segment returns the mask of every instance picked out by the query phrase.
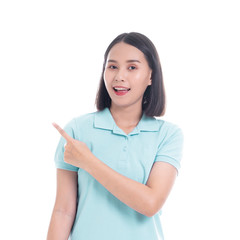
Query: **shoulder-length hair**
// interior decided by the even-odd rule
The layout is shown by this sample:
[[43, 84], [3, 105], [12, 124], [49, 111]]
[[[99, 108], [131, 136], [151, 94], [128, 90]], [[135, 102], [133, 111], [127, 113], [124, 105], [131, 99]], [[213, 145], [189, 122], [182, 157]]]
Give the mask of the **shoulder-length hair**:
[[110, 44], [106, 50], [104, 55], [104, 59], [103, 68], [97, 93], [95, 103], [98, 111], [100, 111], [107, 107], [110, 108], [111, 104], [111, 99], [106, 89], [104, 81], [104, 75], [105, 67], [107, 59], [109, 52], [114, 45], [121, 42], [131, 45], [139, 49], [144, 55], [152, 72], [152, 84], [147, 87], [144, 93], [142, 104], [142, 110], [144, 114], [151, 117], [155, 116], [159, 117], [164, 115], [165, 111], [166, 100], [162, 72], [162, 70], [158, 53], [154, 45], [149, 38], [142, 34], [135, 32], [121, 34], [114, 39]]

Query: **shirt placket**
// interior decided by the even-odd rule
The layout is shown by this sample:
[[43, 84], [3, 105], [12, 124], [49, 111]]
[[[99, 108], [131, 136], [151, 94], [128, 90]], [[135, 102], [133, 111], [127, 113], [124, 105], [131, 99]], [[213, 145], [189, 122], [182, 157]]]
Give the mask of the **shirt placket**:
[[122, 143], [121, 150], [121, 156], [119, 160], [119, 168], [122, 169], [126, 170], [127, 168], [128, 150], [129, 151], [128, 147], [129, 143], [129, 138], [128, 136], [124, 136], [123, 145]]

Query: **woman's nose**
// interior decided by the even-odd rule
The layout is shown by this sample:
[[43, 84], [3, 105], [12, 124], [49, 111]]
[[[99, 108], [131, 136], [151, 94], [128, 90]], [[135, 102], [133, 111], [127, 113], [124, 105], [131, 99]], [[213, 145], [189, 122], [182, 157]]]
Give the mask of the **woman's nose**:
[[117, 74], [115, 76], [115, 81], [125, 81], [126, 75], [124, 71], [122, 70], [118, 70]]

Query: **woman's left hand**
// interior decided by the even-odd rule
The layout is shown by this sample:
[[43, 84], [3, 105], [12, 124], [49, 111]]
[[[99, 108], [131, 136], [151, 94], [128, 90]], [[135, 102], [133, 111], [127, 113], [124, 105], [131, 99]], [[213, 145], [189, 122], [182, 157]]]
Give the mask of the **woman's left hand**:
[[68, 135], [62, 128], [55, 123], [53, 123], [53, 125], [64, 138], [66, 141], [64, 156], [64, 161], [67, 163], [83, 169], [87, 166], [88, 163], [92, 154], [92, 153], [88, 147], [84, 142], [80, 141], [77, 140]]

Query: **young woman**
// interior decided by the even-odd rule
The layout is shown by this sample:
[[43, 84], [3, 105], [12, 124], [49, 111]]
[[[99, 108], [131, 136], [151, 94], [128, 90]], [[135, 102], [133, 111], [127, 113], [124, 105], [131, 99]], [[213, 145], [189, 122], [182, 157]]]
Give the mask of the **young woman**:
[[180, 165], [183, 137], [181, 129], [175, 124], [155, 118], [155, 116], [163, 116], [165, 109], [165, 95], [161, 67], [158, 54], [152, 42], [145, 36], [139, 33], [133, 32], [122, 34], [116, 37], [108, 47], [105, 54], [102, 74], [96, 100], [97, 111], [80, 116], [70, 121], [63, 130], [57, 124], [53, 124], [62, 135], [56, 151], [55, 160], [57, 171], [57, 189], [56, 200], [48, 232], [48, 240], [66, 240], [70, 235], [72, 240], [147, 240], [162, 240], [163, 236], [160, 219], [161, 209], [168, 196], [176, 178]]

